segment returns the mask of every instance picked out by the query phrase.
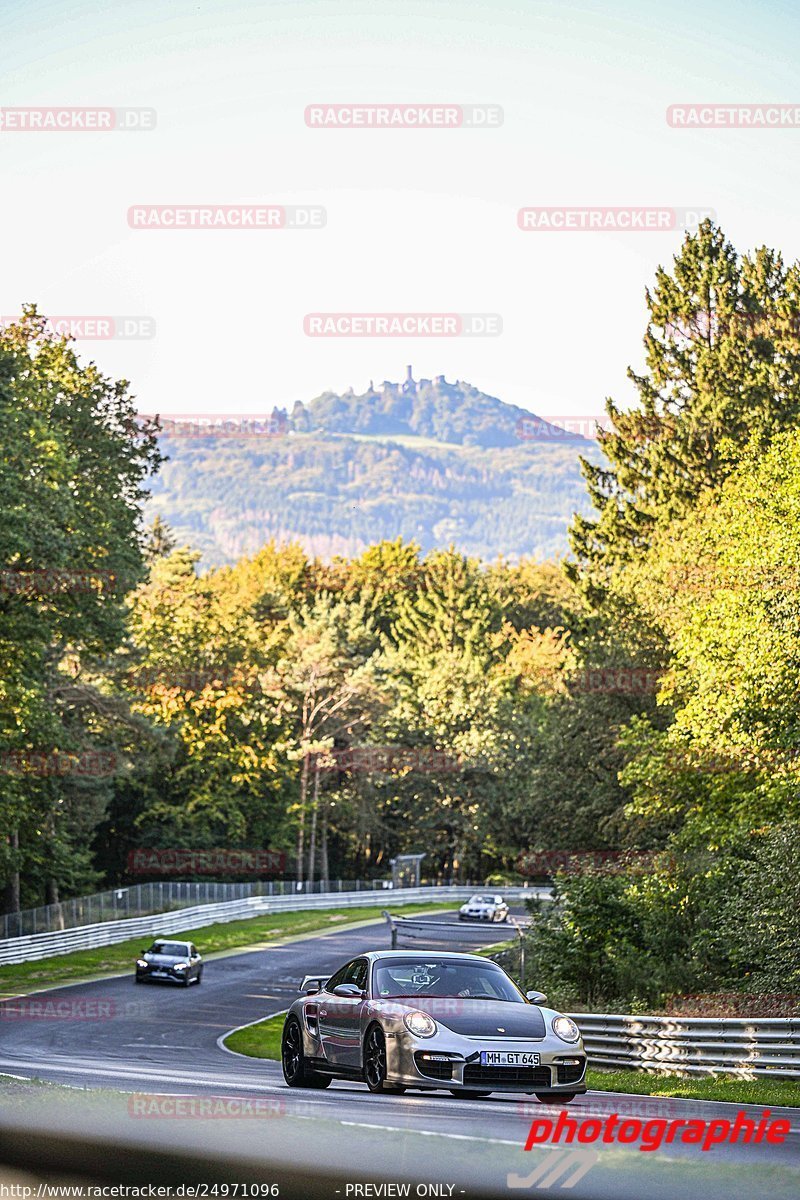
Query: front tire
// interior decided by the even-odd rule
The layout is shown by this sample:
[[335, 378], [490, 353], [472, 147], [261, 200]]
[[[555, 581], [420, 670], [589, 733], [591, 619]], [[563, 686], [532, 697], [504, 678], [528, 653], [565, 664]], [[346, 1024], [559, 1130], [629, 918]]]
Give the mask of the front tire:
[[386, 1082], [387, 1069], [386, 1046], [385, 1038], [382, 1029], [377, 1025], [372, 1025], [367, 1032], [364, 1043], [363, 1055], [364, 1077], [370, 1091], [374, 1093], [383, 1093], [396, 1090]]
[[325, 1088], [331, 1083], [331, 1077], [317, 1074], [309, 1070], [303, 1051], [302, 1031], [296, 1018], [292, 1017], [286, 1021], [282, 1035], [281, 1062], [285, 1081], [289, 1087]]
[[575, 1100], [577, 1093], [539, 1093], [535, 1093], [538, 1102], [545, 1104], [568, 1104]]

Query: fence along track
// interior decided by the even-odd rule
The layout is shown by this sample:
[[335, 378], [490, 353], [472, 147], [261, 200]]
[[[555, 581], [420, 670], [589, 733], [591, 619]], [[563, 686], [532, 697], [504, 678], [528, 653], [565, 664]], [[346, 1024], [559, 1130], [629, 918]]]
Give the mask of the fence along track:
[[[642, 1069], [651, 1072], [704, 1075], [726, 1074], [747, 1078], [767, 1077], [800, 1081], [800, 1018], [692, 1018], [572, 1013], [581, 1031], [591, 1066]], [[393, 906], [439, 900], [458, 902], [473, 895], [473, 887], [426, 887], [393, 890], [335, 892], [288, 896], [262, 896], [189, 908], [128, 920], [118, 920], [57, 932], [0, 940], [0, 965], [46, 958], [76, 950], [112, 945], [132, 938], [158, 935], [282, 911], [298, 911], [338, 907], [384, 907], [389, 898]], [[518, 900], [548, 892], [537, 888], [495, 888], [508, 900]], [[424, 935], [423, 922], [389, 918], [417, 940]], [[510, 927], [498, 922], [482, 927], [501, 940]], [[475, 923], [452, 926], [463, 933], [480, 927]], [[442, 928], [435, 923], [430, 932], [434, 940], [442, 939]]]
[[[165, 934], [277, 912], [350, 907], [384, 907], [389, 899], [393, 906], [439, 900], [467, 900], [475, 892], [471, 887], [427, 886], [426, 887], [367, 891], [334, 892], [280, 896], [262, 896], [185, 908], [138, 918], [122, 919], [60, 931], [11, 938], [0, 941], [0, 966], [56, 956], [78, 950], [108, 946], [134, 938]], [[514, 900], [535, 894], [539, 888], [497, 888], [496, 892]]]

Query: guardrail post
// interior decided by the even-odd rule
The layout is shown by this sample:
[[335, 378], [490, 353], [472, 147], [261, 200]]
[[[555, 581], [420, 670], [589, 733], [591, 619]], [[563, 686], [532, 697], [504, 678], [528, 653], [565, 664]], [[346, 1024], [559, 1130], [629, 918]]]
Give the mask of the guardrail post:
[[391, 933], [391, 950], [397, 950], [397, 931], [394, 919], [388, 911], [382, 909], [382, 916], [386, 919], [389, 924]]

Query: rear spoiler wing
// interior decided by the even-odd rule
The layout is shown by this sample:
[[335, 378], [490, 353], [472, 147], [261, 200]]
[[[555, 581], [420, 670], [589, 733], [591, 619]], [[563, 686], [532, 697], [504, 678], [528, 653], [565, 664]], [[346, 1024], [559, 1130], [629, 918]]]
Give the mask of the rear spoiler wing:
[[320, 975], [307, 975], [304, 976], [299, 989], [301, 993], [312, 994], [322, 990], [329, 977]]

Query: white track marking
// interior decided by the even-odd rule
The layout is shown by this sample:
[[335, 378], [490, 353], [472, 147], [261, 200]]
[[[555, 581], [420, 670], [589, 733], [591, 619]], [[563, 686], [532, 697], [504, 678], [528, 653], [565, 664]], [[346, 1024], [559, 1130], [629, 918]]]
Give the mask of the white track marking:
[[353, 1121], [342, 1120], [338, 1123], [344, 1126], [349, 1126], [377, 1130], [383, 1132], [414, 1134], [424, 1136], [441, 1137], [453, 1140], [462, 1140], [512, 1146], [519, 1149], [521, 1145], [519, 1141], [481, 1137], [463, 1134], [450, 1133], [431, 1130], [422, 1130], [411, 1127], [394, 1127], [386, 1125]]

